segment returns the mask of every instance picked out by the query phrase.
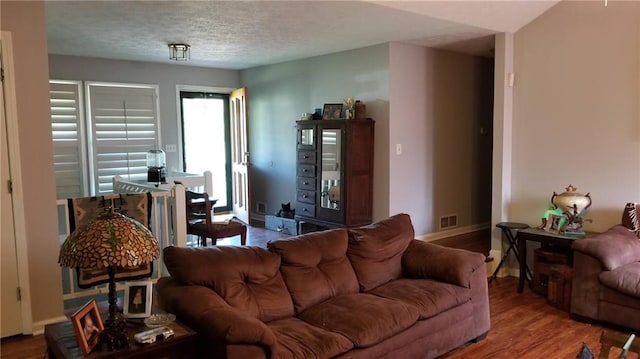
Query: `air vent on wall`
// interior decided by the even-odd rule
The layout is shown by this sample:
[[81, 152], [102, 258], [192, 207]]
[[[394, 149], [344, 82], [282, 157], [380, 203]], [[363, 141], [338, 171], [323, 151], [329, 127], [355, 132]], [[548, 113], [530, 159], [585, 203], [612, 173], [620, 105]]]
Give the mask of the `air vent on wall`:
[[450, 215], [441, 216], [440, 218], [439, 223], [440, 230], [445, 229], [456, 227], [458, 223], [457, 214], [452, 214]]
[[266, 203], [264, 202], [257, 201], [256, 204], [256, 213], [259, 214], [263, 215], [266, 214]]

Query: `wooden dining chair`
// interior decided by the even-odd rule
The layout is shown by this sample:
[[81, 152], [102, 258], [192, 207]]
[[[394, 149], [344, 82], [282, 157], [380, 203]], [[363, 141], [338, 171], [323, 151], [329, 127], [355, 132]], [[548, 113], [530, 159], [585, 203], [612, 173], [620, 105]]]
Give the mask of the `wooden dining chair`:
[[207, 193], [199, 193], [185, 190], [186, 206], [187, 228], [187, 234], [195, 235], [199, 237], [200, 245], [207, 246], [207, 238], [211, 238], [212, 245], [216, 245], [218, 238], [226, 238], [240, 235], [241, 239], [241, 245], [246, 245], [246, 235], [247, 229], [245, 224], [234, 217], [228, 221], [222, 222], [213, 222], [213, 206], [215, 200], [210, 199]]

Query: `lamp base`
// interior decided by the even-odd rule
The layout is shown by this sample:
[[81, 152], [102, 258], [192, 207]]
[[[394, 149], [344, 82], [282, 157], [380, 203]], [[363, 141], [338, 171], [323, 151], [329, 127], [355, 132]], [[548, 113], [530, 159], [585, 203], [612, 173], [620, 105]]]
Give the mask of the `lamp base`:
[[128, 333], [126, 327], [126, 321], [113, 318], [109, 318], [105, 324], [105, 329], [101, 332], [100, 337], [100, 345], [105, 346], [108, 351], [121, 350], [129, 347], [129, 338]]
[[100, 341], [101, 345], [106, 346], [109, 351], [118, 350], [126, 348], [129, 346], [129, 339], [126, 327], [126, 322], [120, 313], [116, 304], [117, 301], [115, 279], [115, 268], [111, 265], [108, 269], [109, 279], [109, 292], [108, 296], [109, 308], [109, 315], [106, 321], [105, 328], [101, 334]]

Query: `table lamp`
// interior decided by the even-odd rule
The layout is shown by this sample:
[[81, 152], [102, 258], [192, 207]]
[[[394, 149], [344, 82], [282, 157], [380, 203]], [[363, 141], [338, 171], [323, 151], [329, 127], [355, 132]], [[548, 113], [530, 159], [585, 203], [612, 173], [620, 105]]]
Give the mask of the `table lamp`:
[[128, 346], [128, 337], [126, 332], [125, 323], [118, 314], [115, 278], [116, 270], [134, 267], [151, 262], [159, 257], [158, 243], [149, 230], [139, 222], [114, 211], [108, 207], [105, 212], [94, 219], [81, 226], [68, 236], [61, 247], [58, 262], [62, 267], [107, 270], [109, 279], [108, 284], [108, 290], [109, 314], [101, 341], [111, 349], [121, 349]]

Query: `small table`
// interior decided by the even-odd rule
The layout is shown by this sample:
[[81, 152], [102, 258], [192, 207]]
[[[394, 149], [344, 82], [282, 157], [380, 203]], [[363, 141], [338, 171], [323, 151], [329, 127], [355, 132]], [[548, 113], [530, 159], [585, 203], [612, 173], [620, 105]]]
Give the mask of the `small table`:
[[[495, 225], [502, 230], [502, 235], [508, 239], [509, 245], [508, 249], [504, 253], [500, 262], [489, 279], [489, 284], [496, 278], [499, 271], [512, 249], [518, 261], [520, 260], [518, 244], [516, 240], [517, 233], [521, 230], [529, 228], [529, 225], [523, 223], [511, 222], [500, 222]], [[528, 268], [525, 263], [525, 266], [527, 275], [530, 275], [530, 272]], [[516, 234], [514, 237], [514, 232]]]
[[130, 341], [129, 348], [115, 351], [101, 351], [99, 345], [88, 355], [84, 357], [81, 348], [78, 346], [73, 326], [69, 320], [65, 322], [50, 324], [45, 326], [45, 337], [49, 358], [62, 359], [75, 358], [190, 358], [194, 357], [196, 342], [196, 333], [185, 325], [177, 321], [172, 322], [168, 326], [174, 330], [174, 336], [157, 342], [152, 344], [137, 344], [133, 339], [134, 334], [147, 329], [144, 325], [137, 327], [128, 328]]
[[[604, 330], [601, 335], [601, 344], [600, 359], [608, 359], [611, 347], [623, 348], [630, 336], [608, 330]], [[630, 352], [634, 352], [640, 354], [640, 342], [637, 337], [632, 343], [629, 349]]]
[[[527, 269], [527, 241], [532, 241], [541, 243], [542, 245], [564, 249], [568, 249], [572, 255], [571, 248], [574, 241], [579, 238], [568, 237], [557, 234], [550, 233], [538, 228], [528, 228], [519, 231], [516, 237], [519, 251], [518, 253], [519, 259], [519, 281], [517, 291], [518, 293], [522, 293], [524, 288], [525, 282], [528, 279], [526, 275]], [[572, 263], [572, 258], [569, 258], [569, 262]]]

